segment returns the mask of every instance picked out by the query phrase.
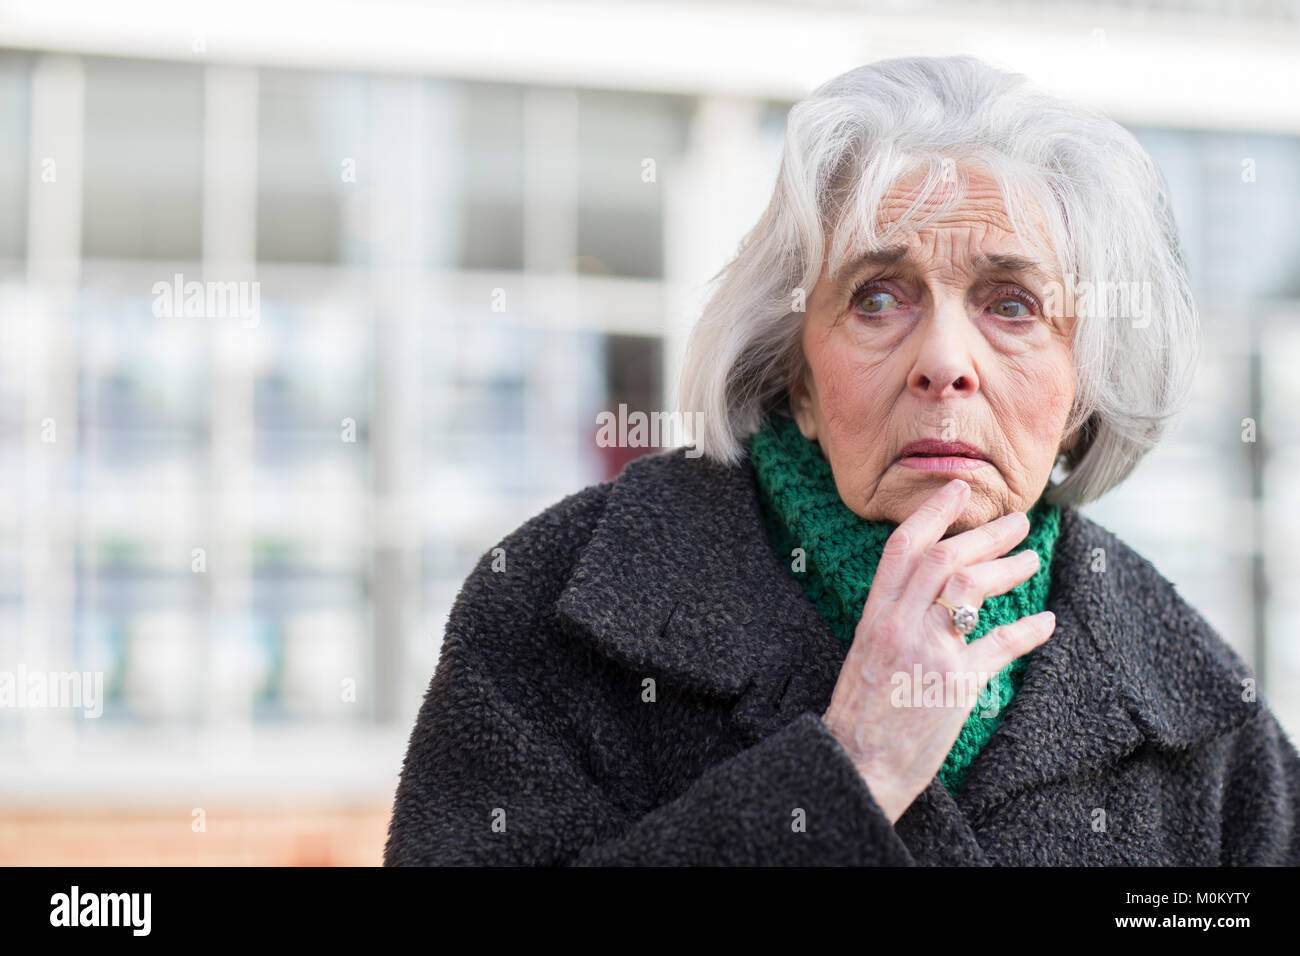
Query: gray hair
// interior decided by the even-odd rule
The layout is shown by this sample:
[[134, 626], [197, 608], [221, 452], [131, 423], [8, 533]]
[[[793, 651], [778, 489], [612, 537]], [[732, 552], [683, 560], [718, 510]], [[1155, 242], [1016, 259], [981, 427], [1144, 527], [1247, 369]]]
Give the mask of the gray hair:
[[[1162, 172], [1130, 133], [1099, 111], [1032, 90], [1025, 77], [993, 68], [972, 56], [893, 58], [856, 68], [825, 83], [791, 109], [777, 183], [769, 205], [730, 262], [709, 280], [713, 288], [688, 343], [681, 378], [680, 405], [699, 423], [693, 440], [705, 456], [731, 465], [743, 459], [743, 443], [784, 400], [803, 367], [801, 341], [803, 301], [826, 267], [833, 277], [852, 253], [884, 244], [911, 222], [919, 228], [960, 201], [961, 188], [932, 199], [939, 184], [966, 180], [960, 164], [981, 166], [998, 183], [1011, 224], [1023, 238], [1031, 201], [1042, 214], [1059, 273], [1090, 299], [1090, 308], [1074, 312], [1075, 399], [1064, 434], [1083, 429], [1075, 446], [1057, 457], [1065, 478], [1048, 484], [1043, 497], [1054, 504], [1077, 505], [1097, 498], [1126, 478], [1187, 400], [1200, 348], [1197, 315]], [[884, 195], [901, 177], [925, 173], [916, 201], [883, 235], [875, 214]], [[1140, 290], [1146, 305], [1138, 312], [1122, 293]], [[916, 212], [927, 201], [939, 203], [918, 222]]]

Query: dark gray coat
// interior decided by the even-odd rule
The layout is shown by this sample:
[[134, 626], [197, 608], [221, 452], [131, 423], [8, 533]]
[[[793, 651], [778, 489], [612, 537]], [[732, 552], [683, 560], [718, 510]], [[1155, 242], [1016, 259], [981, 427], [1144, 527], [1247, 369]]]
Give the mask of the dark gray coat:
[[1300, 758], [1264, 703], [1243, 701], [1247, 666], [1144, 558], [1072, 508], [1064, 511], [1048, 603], [1059, 621], [1053, 637], [1031, 655], [1021, 687], [955, 801], [937, 778], [892, 827], [844, 752], [821, 722], [844, 656], [840, 646], [764, 536], [749, 462], [729, 468], [675, 451], [634, 461], [617, 480], [586, 488], [532, 519], [503, 541], [504, 571], [486, 553], [455, 600], [439, 661], [409, 742], [386, 845], [385, 864], [1185, 865], [1300, 864]]

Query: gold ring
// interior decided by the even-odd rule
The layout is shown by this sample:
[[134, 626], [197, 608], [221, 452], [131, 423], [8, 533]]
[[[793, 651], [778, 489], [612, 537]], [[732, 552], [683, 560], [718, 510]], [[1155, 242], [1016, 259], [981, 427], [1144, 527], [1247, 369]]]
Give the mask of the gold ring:
[[936, 598], [935, 602], [949, 611], [952, 624], [958, 635], [964, 637], [973, 631], [978, 623], [978, 610], [970, 605], [953, 606], [941, 598]]

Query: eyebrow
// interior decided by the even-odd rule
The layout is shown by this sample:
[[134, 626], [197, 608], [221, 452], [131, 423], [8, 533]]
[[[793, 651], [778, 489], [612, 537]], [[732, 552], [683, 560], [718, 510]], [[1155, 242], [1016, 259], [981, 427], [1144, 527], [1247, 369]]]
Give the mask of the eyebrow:
[[1042, 263], [1027, 257], [1016, 254], [993, 253], [988, 255], [980, 255], [975, 258], [976, 268], [982, 270], [996, 269], [1008, 272], [1014, 272], [1035, 275], [1046, 282], [1050, 277]]
[[[1036, 276], [1043, 281], [1050, 281], [1050, 277], [1042, 263], [1022, 255], [1010, 253], [977, 254], [973, 262], [978, 271], [999, 271], [1019, 273]], [[909, 248], [905, 244], [869, 250], [851, 261], [843, 275], [854, 275], [864, 267], [872, 265], [893, 265], [907, 258]]]
[[893, 264], [905, 258], [908, 252], [908, 245], [897, 245], [869, 250], [863, 253], [849, 263], [845, 274], [854, 274], [866, 265], [888, 265]]

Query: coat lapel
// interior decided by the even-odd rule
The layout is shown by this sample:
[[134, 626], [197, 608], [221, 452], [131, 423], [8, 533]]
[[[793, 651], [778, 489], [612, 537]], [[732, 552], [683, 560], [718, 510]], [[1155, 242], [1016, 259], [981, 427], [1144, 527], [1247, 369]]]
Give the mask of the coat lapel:
[[632, 462], [614, 483], [603, 515], [556, 605], [557, 612], [603, 653], [644, 675], [668, 680], [684, 688], [730, 702], [729, 722], [750, 745], [759, 741], [807, 709], [828, 704], [843, 655], [838, 643], [768, 543], [758, 510], [757, 490], [749, 464], [730, 468], [678, 452], [650, 456]]
[[978, 756], [955, 802], [975, 825], [990, 808], [1020, 791], [1061, 778], [1102, 772], [1145, 743], [1172, 753], [1232, 731], [1254, 715], [1256, 705], [1241, 694], [1251, 672], [1202, 617], [1189, 606], [1147, 560], [1075, 509], [1065, 508], [1052, 563], [1052, 583], [1046, 607], [1058, 615], [1054, 636], [1029, 656], [1023, 682], [1008, 708], [1004, 720]]
[[976, 823], [990, 808], [1018, 791], [1065, 776], [1095, 772], [1115, 763], [1145, 740], [1126, 710], [1116, 664], [1113, 596], [1108, 593], [1105, 572], [1091, 570], [1099, 529], [1073, 509], [1065, 508], [1051, 566], [1052, 581], [1045, 607], [1057, 615], [1057, 627], [1048, 641], [1029, 655], [1022, 683], [1008, 707], [1004, 719], [972, 765], [956, 803], [967, 818]]
[[[826, 710], [845, 652], [768, 542], [760, 516], [756, 484], [749, 461], [729, 467], [674, 451], [631, 462], [611, 488], [606, 508], [555, 608], [602, 653], [634, 670], [728, 702], [730, 724], [751, 745], [808, 710]], [[1187, 608], [1183, 632], [1189, 646], [1162, 647], [1151, 639], [1151, 620], [1132, 614], [1134, 588], [1173, 588], [1114, 536], [1067, 507], [1055, 549], [1047, 607], [1057, 613], [1057, 628], [1050, 640], [1030, 655], [1020, 687], [997, 730], [977, 757], [955, 801], [936, 777], [895, 826], [921, 864], [988, 864], [974, 833], [988, 810], [1018, 792], [1064, 776], [1100, 772], [1146, 741], [1174, 748], [1249, 718], [1249, 705], [1227, 705], [1221, 668], [1232, 666], [1213, 633]], [[1221, 667], [1188, 692], [1185, 676], [1169, 662], [1179, 654], [1208, 655]], [[1098, 550], [1109, 564], [1098, 570]]]

